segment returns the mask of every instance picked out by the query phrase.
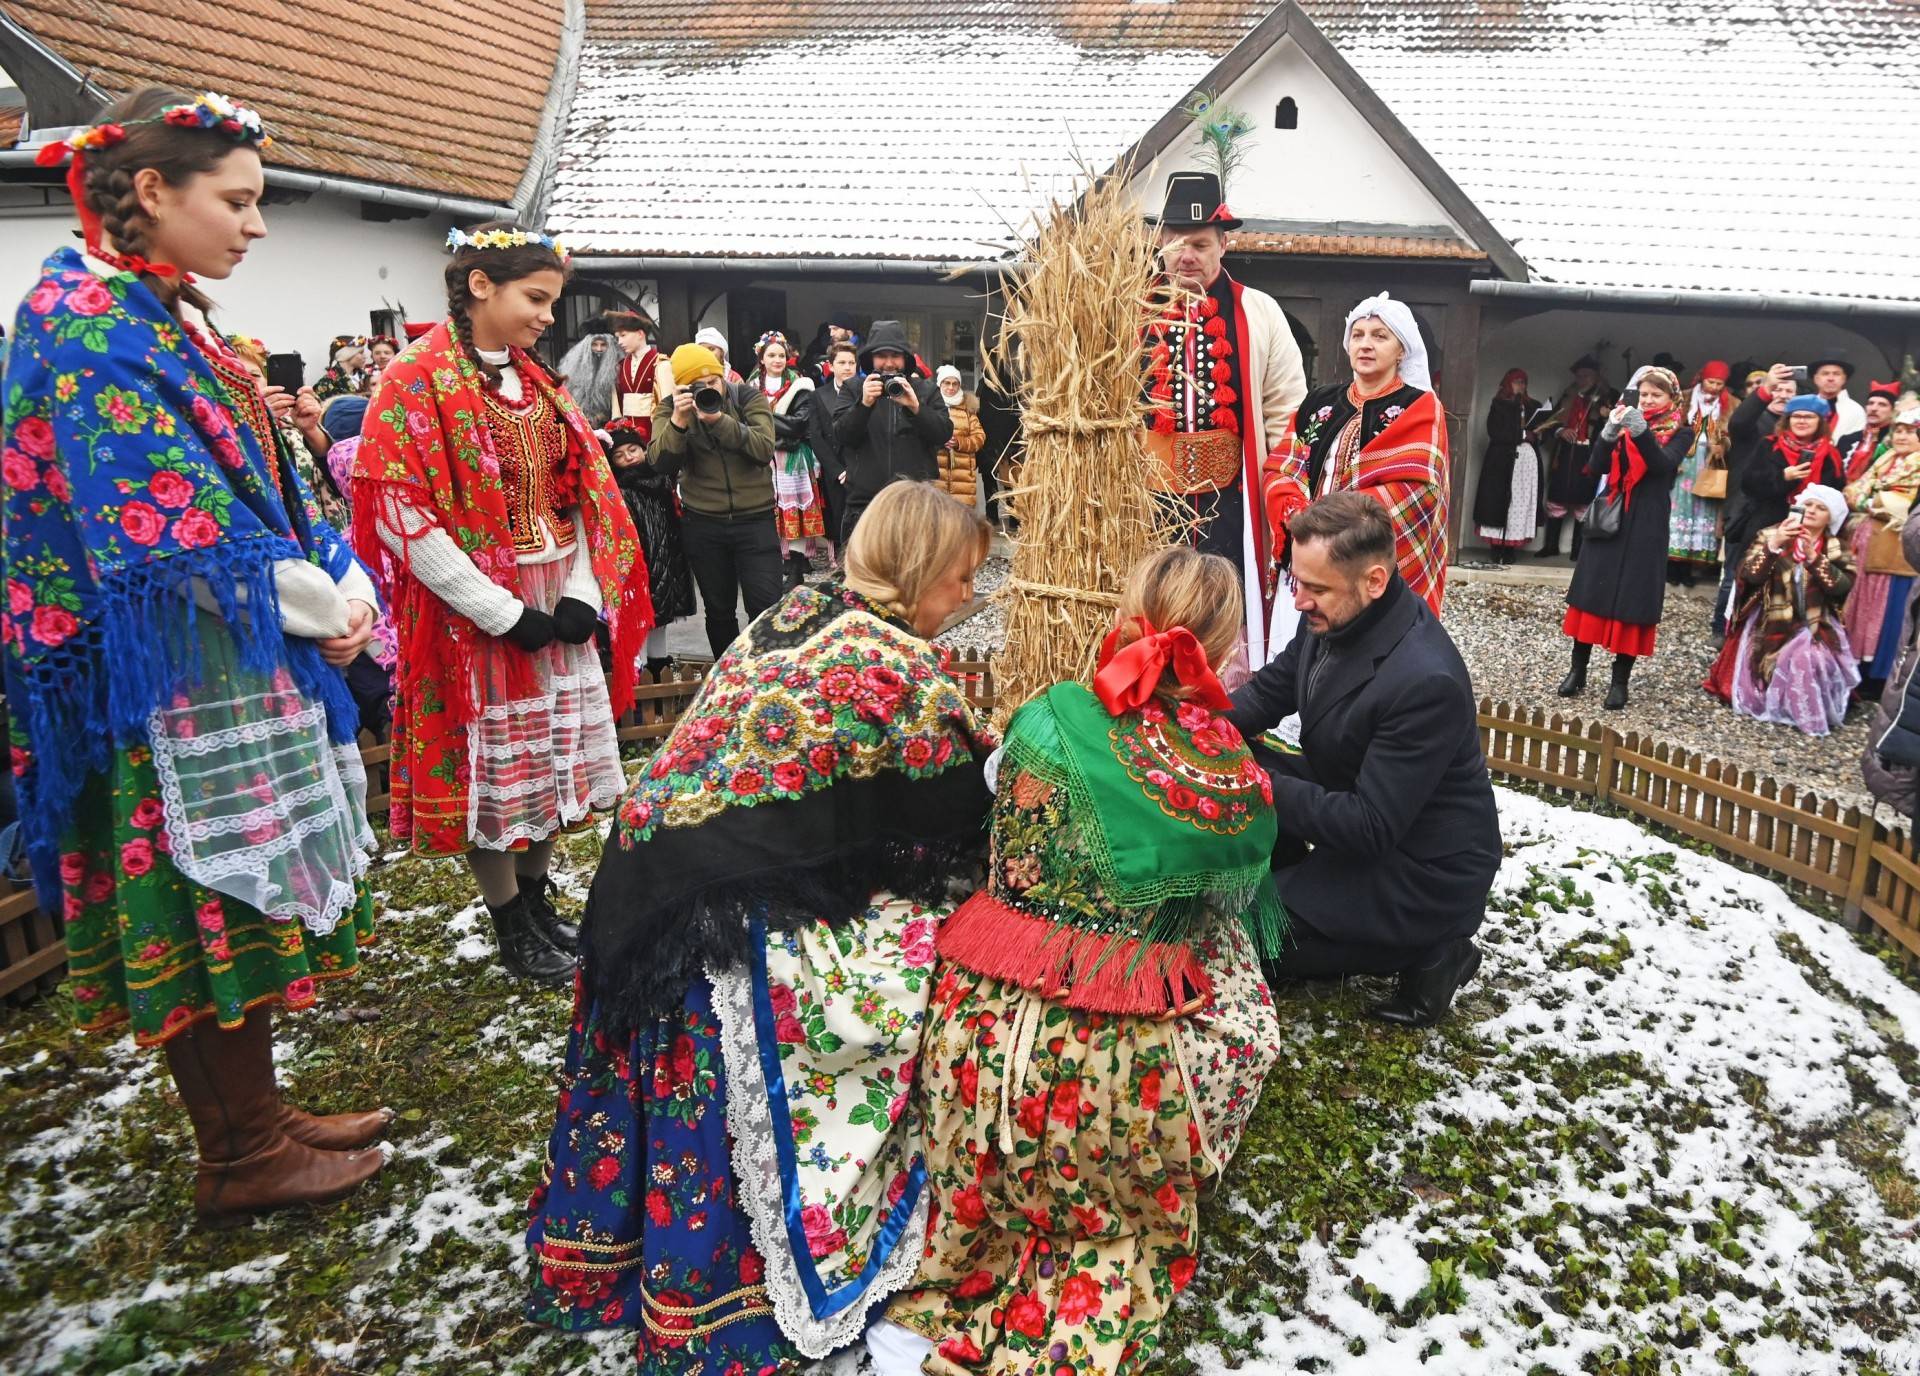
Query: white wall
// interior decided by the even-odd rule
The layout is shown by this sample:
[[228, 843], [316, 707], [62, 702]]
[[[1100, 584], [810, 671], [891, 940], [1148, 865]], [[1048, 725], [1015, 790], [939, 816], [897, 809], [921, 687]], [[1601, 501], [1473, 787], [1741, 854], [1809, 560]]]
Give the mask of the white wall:
[[[1817, 321], [1745, 316], [1667, 316], [1652, 314], [1555, 310], [1529, 316], [1504, 326], [1487, 325], [1477, 363], [1473, 408], [1464, 425], [1465, 453], [1454, 454], [1454, 466], [1467, 472], [1463, 493], [1470, 504], [1486, 443], [1486, 412], [1501, 378], [1514, 366], [1527, 372], [1530, 392], [1537, 400], [1554, 400], [1569, 383], [1568, 364], [1590, 351], [1604, 363], [1607, 380], [1616, 388], [1623, 387], [1633, 371], [1664, 350], [1687, 366], [1682, 382], [1690, 385], [1697, 369], [1711, 358], [1734, 363], [1753, 358], [1762, 369], [1775, 362], [1802, 363], [1833, 347], [1840, 349], [1857, 365], [1850, 389], [1856, 399], [1864, 396], [1869, 378], [1884, 379], [1894, 376], [1893, 366], [1880, 349], [1858, 334]], [[1467, 545], [1481, 545], [1468, 522]]]
[[[267, 233], [231, 279], [203, 284], [219, 309], [215, 319], [224, 329], [259, 336], [273, 351], [301, 352], [311, 381], [324, 369], [326, 346], [334, 335], [368, 331], [370, 311], [390, 307], [404, 310], [411, 319], [437, 319], [444, 313], [444, 239], [450, 220], [434, 217], [377, 224], [360, 219], [356, 201], [317, 195], [305, 202], [266, 208]], [[46, 256], [64, 244], [78, 245], [70, 211], [56, 215], [5, 219], [0, 235], [0, 293], [9, 330], [18, 300], [29, 291]]]
[[[1255, 127], [1241, 144], [1248, 152], [1226, 191], [1230, 208], [1239, 218], [1324, 222], [1335, 221], [1415, 227], [1458, 226], [1395, 153], [1290, 37], [1285, 37], [1222, 96], [1222, 104], [1249, 115]], [[1158, 214], [1169, 172], [1208, 169], [1196, 133], [1183, 131], [1155, 166], [1142, 172], [1135, 192], [1144, 213]], [[1298, 108], [1298, 129], [1275, 129], [1276, 108], [1284, 96], [1294, 98]]]

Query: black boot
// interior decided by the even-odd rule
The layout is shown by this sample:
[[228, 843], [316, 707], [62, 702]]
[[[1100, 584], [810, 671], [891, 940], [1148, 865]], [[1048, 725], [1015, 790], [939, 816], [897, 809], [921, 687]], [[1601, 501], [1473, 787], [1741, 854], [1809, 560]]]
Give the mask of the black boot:
[[1606, 710], [1620, 710], [1625, 708], [1630, 700], [1628, 686], [1634, 660], [1632, 655], [1617, 654], [1614, 659], [1609, 690], [1603, 704]]
[[558, 892], [557, 887], [547, 874], [537, 877], [519, 876], [521, 897], [525, 901], [535, 929], [548, 944], [569, 957], [578, 955], [579, 926], [561, 919], [553, 899]]
[[1563, 518], [1550, 517], [1545, 521], [1543, 543], [1542, 547], [1535, 557], [1542, 559], [1558, 558]]
[[530, 980], [545, 987], [558, 988], [564, 986], [572, 976], [575, 962], [572, 957], [559, 951], [540, 934], [525, 896], [521, 895], [502, 907], [486, 906], [496, 933], [503, 967], [513, 976]]
[[1421, 1029], [1435, 1025], [1449, 1009], [1459, 987], [1474, 977], [1480, 967], [1481, 954], [1470, 938], [1461, 938], [1448, 944], [1426, 965], [1401, 971], [1395, 997], [1369, 1011], [1375, 1019], [1392, 1025]]
[[1586, 643], [1576, 641], [1573, 647], [1571, 670], [1556, 690], [1558, 696], [1569, 698], [1579, 695], [1585, 688], [1588, 668], [1593, 646]]

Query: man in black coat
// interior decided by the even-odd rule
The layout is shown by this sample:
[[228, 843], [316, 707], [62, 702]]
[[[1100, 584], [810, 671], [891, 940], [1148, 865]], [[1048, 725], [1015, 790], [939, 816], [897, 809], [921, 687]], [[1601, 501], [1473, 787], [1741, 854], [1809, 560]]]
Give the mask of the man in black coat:
[[1481, 748], [1470, 676], [1452, 642], [1423, 600], [1411, 593], [1397, 572], [1392, 524], [1377, 500], [1357, 491], [1322, 497], [1288, 522], [1301, 630], [1286, 650], [1233, 695], [1232, 721], [1250, 741], [1297, 710], [1302, 717], [1302, 755], [1283, 755], [1256, 744], [1254, 751], [1271, 776], [1281, 835], [1273, 877], [1293, 922], [1288, 950], [1267, 968], [1270, 980], [1398, 973], [1396, 997], [1371, 1011], [1384, 1022], [1429, 1027], [1446, 1012], [1458, 987], [1477, 972], [1481, 956], [1473, 942], [1502, 853], [1496, 807]]
[[846, 463], [834, 426], [841, 414], [855, 405], [858, 348], [850, 342], [834, 342], [828, 349], [825, 364], [828, 373], [817, 389], [815, 405], [811, 409], [812, 447], [821, 467], [821, 485], [827, 510], [827, 530], [838, 551], [844, 551], [843, 522], [848, 496]]
[[855, 404], [842, 412], [834, 423], [847, 473], [847, 503], [841, 535], [843, 549], [867, 505], [882, 488], [898, 479], [933, 481], [938, 477], [938, 453], [951, 441], [953, 429], [948, 409], [915, 357], [899, 321], [877, 320], [858, 361], [865, 376], [855, 393]]

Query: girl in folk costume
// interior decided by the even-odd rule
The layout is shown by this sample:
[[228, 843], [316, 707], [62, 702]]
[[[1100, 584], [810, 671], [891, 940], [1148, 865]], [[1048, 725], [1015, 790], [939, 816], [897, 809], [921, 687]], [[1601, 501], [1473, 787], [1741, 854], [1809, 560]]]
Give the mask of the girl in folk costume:
[[[755, 354], [760, 363], [747, 382], [761, 387], [773, 412], [776, 444], [773, 469], [776, 504], [775, 516], [789, 588], [803, 582], [810, 566], [809, 553], [815, 540], [825, 543], [829, 560], [834, 556], [831, 542], [826, 540], [825, 507], [820, 484], [820, 467], [809, 442], [815, 382], [790, 366], [791, 350], [785, 335], [769, 330], [756, 341]], [[792, 548], [803, 543], [807, 551]]]
[[1025, 704], [1012, 718], [997, 775], [988, 882], [941, 927], [934, 994], [918, 1075], [935, 1218], [915, 1290], [896, 1301], [868, 1340], [882, 1374], [915, 1372], [1124, 1376], [1154, 1370], [1160, 1324], [1197, 1269], [1200, 1191], [1223, 1175], [1279, 1049], [1278, 1027], [1259, 962], [1262, 950], [1278, 953], [1284, 918], [1269, 875], [1276, 828], [1269, 780], [1224, 714], [1230, 704], [1215, 674], [1234, 655], [1241, 622], [1240, 571], [1222, 557], [1178, 547], [1152, 554], [1131, 573], [1092, 688], [1064, 682]]
[[647, 443], [631, 420], [619, 420], [609, 430], [609, 455], [618, 486], [640, 537], [649, 577], [649, 588], [656, 624], [648, 635], [645, 650], [647, 671], [657, 678], [671, 665], [667, 642], [669, 624], [696, 611], [695, 585], [686, 553], [674, 481], [654, 468], [647, 456]]
[[927, 640], [965, 598], [988, 541], [985, 521], [927, 484], [900, 482], [883, 489], [859, 523], [847, 554], [846, 584], [793, 588], [729, 646], [652, 764], [623, 800], [588, 903], [586, 955], [545, 1175], [531, 1202], [532, 1320], [571, 1330], [624, 1325], [639, 1330], [639, 1369], [650, 1376], [791, 1370], [858, 1339], [873, 1305], [913, 1279], [931, 1207], [913, 1087], [933, 986], [934, 945], [950, 882], [978, 868], [988, 804], [983, 765], [992, 741]]
[[367, 340], [369, 367], [369, 371], [376, 375], [384, 371], [391, 363], [400, 351], [400, 345], [394, 337], [385, 334], [372, 336]]
[[[505, 223], [449, 232], [448, 315], [383, 374], [353, 464], [354, 540], [390, 589], [401, 639], [392, 749], [392, 832], [420, 855], [466, 855], [480, 886], [508, 971], [543, 982], [563, 984], [572, 969], [576, 931], [557, 917], [546, 872], [556, 835], [616, 800], [623, 784], [613, 718], [631, 703], [637, 655], [652, 624], [646, 568], [633, 524], [599, 443], [567, 393], [531, 353], [565, 285], [569, 263], [554, 239]], [[591, 641], [603, 615], [611, 628], [611, 698]]]
[[42, 905], [64, 915], [76, 1016], [83, 1031], [129, 1024], [138, 1044], [161, 1047], [194, 1128], [200, 1158], [195, 1209], [208, 1220], [344, 1196], [381, 1168], [383, 1153], [367, 1149], [391, 1119], [387, 1110], [314, 1119], [282, 1102], [274, 1085], [271, 1009], [311, 1006], [319, 982], [351, 975], [374, 929], [364, 875], [373, 838], [364, 813], [354, 707], [341, 671], [367, 645], [376, 598], [367, 574], [313, 508], [256, 380], [204, 318], [209, 306], [195, 279], [225, 280], [262, 235], [262, 127], [255, 113], [212, 93], [193, 101], [150, 87], [113, 103], [101, 124], [42, 150], [43, 166], [72, 155], [68, 176], [86, 248], [55, 251], [14, 321], [0, 449], [8, 613], [1, 639], [20, 812]]
[[351, 336], [339, 336], [332, 342], [328, 365], [314, 388], [317, 398], [323, 402], [335, 396], [364, 394], [367, 389], [367, 351], [365, 339]]
[[1869, 549], [1876, 536], [1903, 531], [1920, 488], [1920, 411], [1907, 411], [1887, 426], [1887, 449], [1843, 492], [1854, 522], [1846, 541], [1857, 576], [1845, 606], [1844, 625], [1850, 643], [1861, 660], [1861, 673], [1867, 685], [1862, 696], [1877, 697], [1900, 650], [1908, 594], [1914, 582], [1912, 575], [1868, 571]]
[[1516, 552], [1533, 540], [1539, 503], [1540, 463], [1526, 427], [1540, 406], [1528, 395], [1526, 372], [1514, 368], [1505, 375], [1489, 408], [1487, 420], [1488, 441], [1476, 490], [1474, 508], [1477, 533], [1488, 542], [1497, 563], [1512, 564]]
[[1794, 726], [1809, 735], [1824, 736], [1840, 725], [1859, 677], [1854, 651], [1837, 616], [1854, 578], [1853, 562], [1837, 532], [1847, 513], [1846, 499], [1836, 488], [1813, 484], [1799, 494], [1785, 522], [1761, 531], [1743, 557], [1737, 574], [1744, 598], [1722, 652], [1704, 686], [1743, 715]]
[[559, 379], [593, 427], [603, 430], [616, 416], [616, 382], [623, 358], [616, 349], [614, 336], [603, 333], [592, 333], [581, 339], [562, 358], [557, 370]]
[[1668, 541], [1669, 581], [1692, 587], [1697, 571], [1705, 566], [1711, 574], [1719, 559], [1721, 509], [1725, 499], [1695, 495], [1695, 483], [1702, 473], [1717, 467], [1724, 471], [1734, 399], [1728, 389], [1730, 366], [1715, 359], [1702, 366], [1686, 404], [1685, 423], [1695, 432], [1694, 444], [1681, 466], [1673, 489]]
[[651, 443], [655, 403], [662, 393], [659, 376], [663, 360], [653, 342], [657, 327], [650, 317], [638, 311], [615, 311], [605, 317], [607, 328], [612, 331], [619, 352], [611, 410], [613, 417], [625, 420]]
[[[1448, 557], [1446, 523], [1450, 470], [1444, 410], [1433, 392], [1425, 345], [1410, 309], [1384, 293], [1363, 301], [1348, 314], [1345, 339], [1354, 379], [1312, 390], [1291, 418], [1283, 441], [1263, 465], [1264, 502], [1275, 545], [1285, 563], [1286, 521], [1311, 501], [1334, 491], [1361, 490], [1375, 497], [1387, 509], [1395, 530], [1398, 565], [1405, 582], [1439, 614]], [[1289, 596], [1276, 597], [1270, 651], [1276, 652], [1291, 641], [1299, 616]]]
[[[1664, 605], [1671, 485], [1693, 442], [1692, 429], [1682, 421], [1680, 382], [1668, 369], [1647, 366], [1630, 379], [1626, 395], [1637, 397], [1637, 406], [1621, 401], [1610, 413], [1588, 461], [1588, 475], [1598, 486], [1569, 588], [1563, 630], [1574, 641], [1571, 670], [1557, 691], [1568, 698], [1583, 692], [1592, 651], [1597, 646], [1615, 655], [1609, 690], [1602, 706], [1611, 711], [1626, 707], [1634, 659], [1652, 655]], [[1611, 530], [1595, 520], [1596, 510], [1611, 524]]]

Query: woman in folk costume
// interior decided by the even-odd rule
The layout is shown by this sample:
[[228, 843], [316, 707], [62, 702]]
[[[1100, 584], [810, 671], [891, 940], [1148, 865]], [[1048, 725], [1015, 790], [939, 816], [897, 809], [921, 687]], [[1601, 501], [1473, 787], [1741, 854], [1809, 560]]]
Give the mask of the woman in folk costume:
[[328, 365], [314, 388], [317, 398], [323, 402], [336, 396], [364, 394], [367, 389], [367, 349], [364, 339], [351, 336], [338, 336], [331, 345]]
[[833, 545], [827, 540], [820, 466], [809, 443], [815, 382], [791, 366], [791, 349], [784, 334], [769, 330], [755, 343], [757, 366], [747, 382], [762, 389], [773, 413], [776, 445], [773, 466], [776, 505], [775, 516], [789, 588], [803, 582], [810, 566], [809, 552], [815, 540], [825, 544], [829, 561], [833, 558]]
[[[1682, 418], [1680, 382], [1665, 368], [1645, 367], [1629, 381], [1626, 395], [1637, 399], [1635, 405], [1623, 400], [1612, 409], [1588, 460], [1588, 476], [1599, 484], [1568, 592], [1562, 630], [1573, 640], [1571, 670], [1556, 691], [1567, 698], [1583, 693], [1592, 652], [1596, 646], [1615, 656], [1605, 710], [1620, 710], [1627, 705], [1634, 660], [1652, 655], [1664, 606], [1671, 486], [1682, 462], [1692, 450], [1693, 434]], [[1614, 525], [1610, 531], [1596, 524], [1595, 511], [1605, 512]]]
[[559, 379], [588, 421], [596, 429], [605, 428], [616, 415], [616, 383], [623, 359], [616, 348], [614, 336], [604, 333], [591, 333], [582, 338], [563, 356], [557, 370]]
[[1824, 736], [1843, 722], [1850, 696], [1860, 681], [1855, 652], [1837, 616], [1855, 576], [1853, 561], [1837, 532], [1848, 514], [1845, 496], [1834, 488], [1815, 484], [1801, 491], [1785, 521], [1761, 531], [1740, 561], [1738, 577], [1744, 600], [1734, 616], [1727, 643], [1704, 686], [1745, 716], [1794, 726], [1808, 735]]
[[997, 774], [988, 882], [944, 924], [919, 1078], [935, 1217], [915, 1290], [895, 1301], [868, 1341], [882, 1373], [914, 1372], [1122, 1376], [1154, 1370], [1159, 1328], [1198, 1263], [1198, 1192], [1222, 1177], [1280, 1046], [1260, 953], [1278, 951], [1285, 919], [1269, 875], [1276, 830], [1269, 780], [1224, 714], [1229, 704], [1215, 671], [1234, 656], [1241, 623], [1238, 570], [1224, 558], [1178, 547], [1152, 554], [1131, 573], [1092, 688], [1063, 682], [1022, 706], [1012, 719]]
[[1901, 413], [1887, 428], [1888, 446], [1843, 493], [1854, 522], [1846, 540], [1857, 575], [1845, 605], [1844, 624], [1849, 641], [1860, 660], [1867, 698], [1877, 697], [1900, 650], [1908, 592], [1915, 582], [1911, 575], [1868, 571], [1869, 547], [1876, 537], [1890, 531], [1896, 537], [1906, 524], [1916, 497], [1920, 495], [1920, 410]]
[[388, 1109], [315, 1119], [283, 1103], [274, 1084], [271, 1010], [311, 1006], [320, 982], [353, 974], [374, 927], [364, 876], [373, 837], [365, 817], [354, 707], [341, 671], [367, 644], [377, 599], [366, 573], [312, 507], [256, 380], [205, 320], [210, 306], [194, 279], [226, 280], [265, 231], [260, 212], [264, 134], [257, 114], [212, 93], [193, 101], [150, 87], [113, 103], [100, 124], [41, 150], [42, 166], [64, 158], [86, 248], [56, 250], [14, 320], [1, 451], [7, 615], [1, 640], [21, 819], [43, 907], [64, 917], [76, 1018], [83, 1031], [129, 1025], [137, 1044], [162, 1047], [199, 1146], [195, 1210], [208, 1221], [344, 1196], [380, 1169]]
[[619, 353], [611, 411], [614, 417], [625, 420], [650, 443], [652, 438], [655, 404], [660, 394], [662, 357], [652, 341], [658, 329], [651, 317], [637, 311], [613, 311], [605, 316], [605, 325], [612, 333]]
[[[569, 977], [577, 932], [557, 916], [546, 871], [556, 836], [616, 801], [623, 784], [613, 719], [631, 703], [637, 655], [652, 624], [646, 569], [635, 530], [601, 447], [567, 392], [532, 354], [567, 281], [568, 260], [552, 238], [505, 223], [449, 232], [448, 317], [388, 367], [369, 409], [353, 468], [354, 544], [380, 570], [401, 633], [391, 776], [391, 832], [420, 856], [466, 855], [492, 919], [505, 968], [517, 975], [557, 986]], [[613, 654], [611, 697], [592, 642], [601, 618], [608, 622]]]
[[1718, 466], [1724, 472], [1734, 400], [1727, 386], [1732, 371], [1727, 363], [1714, 359], [1702, 366], [1686, 403], [1685, 422], [1694, 432], [1694, 445], [1682, 463], [1673, 489], [1668, 541], [1669, 581], [1690, 587], [1703, 567], [1711, 578], [1716, 576], [1721, 536], [1720, 520], [1724, 499], [1695, 495], [1695, 483], [1702, 473]]
[[850, 542], [845, 583], [794, 588], [732, 643], [648, 769], [623, 799], [588, 905], [583, 969], [545, 1175], [531, 1202], [532, 1320], [567, 1329], [636, 1327], [642, 1373], [785, 1371], [857, 1340], [872, 1305], [912, 1280], [928, 1224], [927, 1176], [911, 1093], [933, 982], [934, 941], [951, 881], [976, 872], [985, 843], [987, 734], [927, 639], [965, 598], [988, 541], [985, 521], [927, 484], [895, 483], [877, 495]]
[[[1311, 501], [1334, 491], [1360, 490], [1376, 497], [1387, 510], [1395, 529], [1398, 565], [1405, 582], [1438, 614], [1441, 608], [1448, 556], [1446, 524], [1450, 474], [1445, 414], [1432, 388], [1425, 345], [1410, 309], [1383, 293], [1362, 301], [1347, 316], [1345, 345], [1354, 378], [1312, 390], [1291, 418], [1285, 436], [1263, 467], [1264, 502], [1274, 545], [1285, 565], [1286, 521]], [[1289, 596], [1275, 598], [1269, 652], [1276, 653], [1290, 642], [1299, 617]]]
[[609, 431], [609, 455], [619, 488], [639, 535], [647, 567], [655, 621], [645, 644], [646, 669], [657, 678], [671, 665], [668, 643], [669, 624], [696, 612], [695, 584], [686, 552], [674, 481], [654, 468], [647, 455], [647, 442], [632, 420], [617, 420]]
[[1530, 543], [1536, 533], [1539, 504], [1540, 461], [1525, 427], [1540, 407], [1527, 393], [1527, 374], [1518, 368], [1510, 370], [1503, 378], [1487, 414], [1488, 440], [1476, 489], [1473, 513], [1478, 536], [1487, 541], [1497, 563], [1512, 564], [1517, 551]]

